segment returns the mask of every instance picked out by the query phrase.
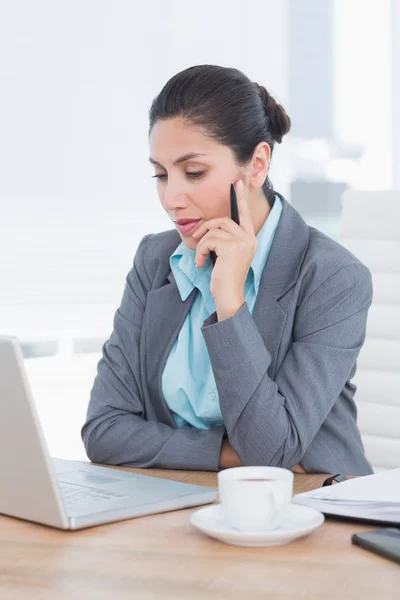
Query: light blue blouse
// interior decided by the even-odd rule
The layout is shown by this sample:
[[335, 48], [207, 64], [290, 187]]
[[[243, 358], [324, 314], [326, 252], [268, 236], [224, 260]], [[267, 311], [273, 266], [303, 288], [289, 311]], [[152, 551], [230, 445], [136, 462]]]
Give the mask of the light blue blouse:
[[[170, 258], [170, 266], [178, 288], [182, 301], [186, 300], [195, 286], [199, 291], [169, 354], [162, 377], [162, 387], [164, 398], [171, 411], [177, 426], [192, 426], [198, 429], [206, 429], [223, 424], [217, 389], [206, 346], [201, 329], [203, 323], [216, 309], [210, 286], [213, 264], [209, 254], [206, 258], [205, 266], [197, 268], [194, 261], [196, 252], [181, 242]], [[282, 201], [275, 195], [275, 202], [263, 226], [257, 235], [258, 247], [247, 276], [244, 291], [245, 299], [251, 315], [253, 313], [262, 273], [266, 263], [282, 211]]]

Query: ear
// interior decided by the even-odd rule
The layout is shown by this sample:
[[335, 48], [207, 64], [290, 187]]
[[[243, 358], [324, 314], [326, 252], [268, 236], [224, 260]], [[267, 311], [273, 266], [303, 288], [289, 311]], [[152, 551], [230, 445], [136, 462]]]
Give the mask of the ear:
[[265, 181], [268, 175], [271, 153], [270, 146], [265, 142], [260, 142], [255, 149], [253, 155], [251, 162], [251, 166], [249, 174], [249, 185], [255, 188], [261, 188]]

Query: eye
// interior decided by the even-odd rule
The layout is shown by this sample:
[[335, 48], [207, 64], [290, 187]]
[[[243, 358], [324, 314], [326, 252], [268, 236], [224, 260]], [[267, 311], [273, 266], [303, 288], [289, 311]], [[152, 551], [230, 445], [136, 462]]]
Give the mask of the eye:
[[[198, 172], [187, 172], [186, 175], [191, 178], [198, 178], [204, 175], [204, 171], [200, 171]], [[164, 180], [167, 176], [166, 174], [156, 174], [152, 176], [152, 178], [156, 178], [160, 180]]]
[[202, 176], [203, 174], [204, 176], [204, 171], [200, 171], [198, 172], [187, 172], [186, 174], [190, 177], [197, 178]]

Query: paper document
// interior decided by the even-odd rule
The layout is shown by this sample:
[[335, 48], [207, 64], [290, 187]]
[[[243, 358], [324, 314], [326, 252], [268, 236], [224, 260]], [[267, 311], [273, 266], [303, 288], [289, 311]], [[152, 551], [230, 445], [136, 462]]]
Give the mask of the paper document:
[[356, 478], [330, 486], [320, 488], [294, 496], [293, 502], [315, 508], [323, 513], [328, 514], [370, 519], [383, 520], [400, 524], [400, 468], [375, 474]]

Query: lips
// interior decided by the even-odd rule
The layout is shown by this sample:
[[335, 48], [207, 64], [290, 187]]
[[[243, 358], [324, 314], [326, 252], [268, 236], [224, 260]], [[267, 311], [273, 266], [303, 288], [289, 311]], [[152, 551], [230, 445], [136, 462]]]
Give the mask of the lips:
[[196, 222], [200, 220], [201, 219], [180, 219], [176, 221], [174, 221], [174, 222], [179, 225], [187, 225], [185, 224]]
[[194, 230], [197, 226], [200, 220], [201, 219], [194, 220], [182, 219], [177, 222], [175, 221], [176, 226], [180, 233], [185, 234], [186, 234]]

